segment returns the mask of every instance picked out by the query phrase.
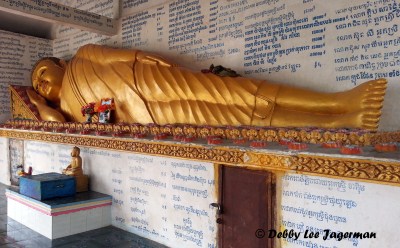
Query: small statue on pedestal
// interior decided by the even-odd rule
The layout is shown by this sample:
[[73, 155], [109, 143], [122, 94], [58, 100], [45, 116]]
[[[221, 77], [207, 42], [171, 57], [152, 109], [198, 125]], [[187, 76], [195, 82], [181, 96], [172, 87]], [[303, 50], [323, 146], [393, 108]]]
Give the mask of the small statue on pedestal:
[[82, 163], [82, 159], [80, 156], [80, 150], [79, 148], [75, 146], [72, 150], [71, 155], [72, 159], [71, 163], [68, 167], [63, 170], [63, 174], [73, 176], [76, 178], [76, 192], [81, 192], [88, 191], [88, 176], [83, 174]]

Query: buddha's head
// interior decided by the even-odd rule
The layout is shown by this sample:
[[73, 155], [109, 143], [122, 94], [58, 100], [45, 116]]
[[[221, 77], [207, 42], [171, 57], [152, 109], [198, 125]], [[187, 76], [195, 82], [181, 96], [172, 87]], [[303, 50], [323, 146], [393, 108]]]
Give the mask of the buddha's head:
[[60, 102], [60, 92], [63, 78], [65, 71], [66, 65], [66, 61], [53, 57], [47, 57], [41, 59], [34, 65], [31, 76], [32, 81], [32, 85], [35, 91], [42, 96], [48, 100], [54, 102]]
[[79, 148], [75, 146], [75, 148], [74, 146], [71, 153], [71, 157], [78, 157], [80, 154], [80, 148]]

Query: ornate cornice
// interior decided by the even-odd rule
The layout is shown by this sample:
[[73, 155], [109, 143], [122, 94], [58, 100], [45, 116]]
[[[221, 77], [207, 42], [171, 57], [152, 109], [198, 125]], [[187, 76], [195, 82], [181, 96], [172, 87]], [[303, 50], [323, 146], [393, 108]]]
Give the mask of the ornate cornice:
[[266, 127], [242, 126], [232, 127], [234, 126], [198, 126], [181, 124], [173, 125], [140, 124], [136, 123], [132, 124], [126, 123], [109, 124], [97, 123], [54, 122], [46, 121], [40, 121], [28, 119], [19, 120], [14, 119], [7, 122], [3, 127], [19, 129], [52, 131], [62, 133], [68, 130], [74, 130], [77, 132], [84, 130], [88, 130], [92, 132], [102, 131], [111, 134], [120, 132], [124, 132], [129, 134], [138, 133], [145, 133], [149, 135], [155, 135], [165, 133], [172, 136], [177, 135], [181, 135], [190, 136], [198, 138], [205, 138], [211, 136], [218, 136], [225, 139], [233, 139], [242, 138], [248, 140], [256, 140], [272, 142], [278, 142], [284, 139], [299, 142], [314, 144], [320, 144], [328, 142], [335, 142], [343, 144], [365, 146], [373, 145], [379, 143], [400, 142], [400, 132], [371, 132], [366, 130], [354, 129], [331, 129], [309, 128], [288, 128]]
[[349, 180], [358, 180], [382, 184], [400, 185], [400, 161], [395, 153], [394, 159], [383, 159], [371, 157], [353, 156], [338, 154], [326, 154], [296, 151], [280, 151], [272, 152], [266, 149], [253, 149], [249, 147], [241, 146], [208, 145], [203, 142], [186, 143], [169, 140], [138, 139], [117, 137], [74, 134], [68, 134], [38, 131], [31, 131], [15, 129], [0, 128], [0, 136], [11, 138], [66, 144], [112, 150], [152, 155], [194, 160], [238, 166], [249, 167], [256, 169], [263, 169], [277, 171], [287, 171], [318, 176], [332, 177]]
[[391, 161], [379, 159], [338, 155], [340, 156], [331, 155], [327, 156], [323, 156], [311, 154], [281, 155], [257, 153], [250, 152], [245, 155], [247, 157], [246, 164], [269, 169], [283, 171], [292, 171], [304, 174], [350, 180], [356, 180], [384, 184], [390, 184], [400, 186], [400, 160], [395, 161]]

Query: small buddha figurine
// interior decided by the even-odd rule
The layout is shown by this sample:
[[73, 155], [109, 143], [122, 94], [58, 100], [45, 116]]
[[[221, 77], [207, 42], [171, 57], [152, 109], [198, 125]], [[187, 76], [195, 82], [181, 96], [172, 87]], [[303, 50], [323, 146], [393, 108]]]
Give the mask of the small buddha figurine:
[[79, 148], [75, 146], [72, 150], [71, 155], [72, 159], [71, 163], [68, 167], [63, 170], [63, 174], [73, 176], [76, 178], [76, 192], [81, 192], [88, 191], [88, 176], [83, 174], [82, 163], [82, 159], [80, 156], [80, 150]]

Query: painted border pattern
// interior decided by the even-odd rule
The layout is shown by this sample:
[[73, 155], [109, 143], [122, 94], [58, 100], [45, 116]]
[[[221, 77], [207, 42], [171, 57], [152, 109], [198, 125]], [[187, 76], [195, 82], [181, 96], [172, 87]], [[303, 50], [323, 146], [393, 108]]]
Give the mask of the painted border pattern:
[[284, 139], [299, 142], [318, 144], [329, 142], [335, 142], [343, 144], [365, 146], [373, 145], [379, 143], [400, 142], [400, 132], [371, 132], [367, 130], [355, 129], [331, 129], [309, 128], [298, 128], [290, 127], [284, 128], [276, 127], [232, 126], [198, 126], [185, 124], [167, 125], [128, 123], [119, 123], [115, 124], [111, 123], [106, 124], [100, 123], [56, 122], [32, 120], [27, 117], [27, 119], [13, 119], [4, 124], [1, 124], [0, 127], [18, 129], [63, 133], [69, 130], [81, 131], [85, 130], [93, 132], [101, 131], [101, 132], [130, 134], [141, 133], [145, 133], [150, 135], [167, 134], [172, 136], [179, 135], [192, 136], [198, 138], [205, 138], [211, 136], [218, 136], [227, 139], [234, 139], [243, 138], [247, 140], [259, 140], [271, 142], [278, 142]]
[[3, 137], [65, 144], [120, 151], [170, 157], [181, 159], [197, 160], [201, 161], [246, 167], [254, 169], [263, 169], [277, 171], [289, 171], [318, 176], [332, 177], [349, 180], [357, 180], [382, 184], [388, 184], [400, 186], [400, 161], [391, 161], [340, 155], [341, 156], [329, 155], [323, 156], [319, 155], [298, 153], [272, 153], [269, 151], [264, 153], [257, 150], [232, 147], [182, 143], [167, 141], [139, 140], [114, 137], [105, 137], [89, 135], [68, 135], [60, 133], [38, 132], [19, 130], [6, 129], [0, 128], [0, 136]]

